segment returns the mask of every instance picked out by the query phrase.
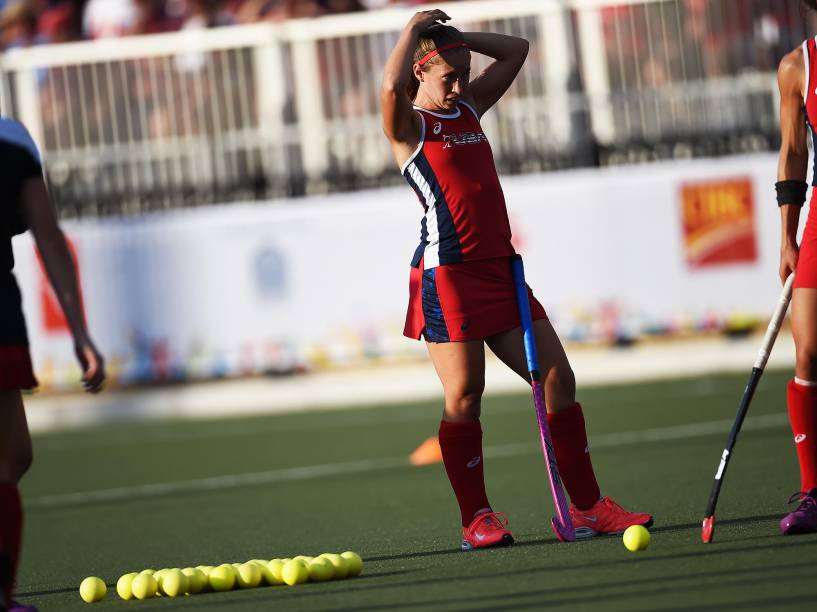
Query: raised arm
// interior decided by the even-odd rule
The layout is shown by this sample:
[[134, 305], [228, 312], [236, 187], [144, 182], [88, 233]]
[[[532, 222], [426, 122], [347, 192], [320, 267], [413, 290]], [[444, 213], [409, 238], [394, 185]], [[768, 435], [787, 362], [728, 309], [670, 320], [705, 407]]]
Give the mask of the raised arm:
[[473, 79], [469, 85], [469, 90], [477, 111], [480, 116], [493, 106], [509, 88], [525, 61], [529, 48], [529, 42], [521, 38], [494, 33], [468, 32], [463, 33], [466, 42], [471, 51], [486, 55], [495, 59], [480, 75]]
[[808, 154], [806, 124], [803, 92], [805, 87], [804, 78], [804, 60], [802, 50], [798, 48], [788, 54], [781, 60], [778, 70], [778, 83], [780, 94], [780, 119], [781, 141], [776, 187], [781, 214], [781, 246], [780, 275], [782, 282], [795, 270], [799, 255], [797, 240], [800, 212], [805, 197]]
[[416, 144], [419, 139], [420, 126], [418, 118], [412, 108], [412, 101], [409, 97], [408, 90], [412, 77], [413, 56], [419, 42], [420, 34], [430, 26], [440, 21], [446, 21], [451, 19], [441, 10], [432, 10], [417, 12], [407, 24], [386, 63], [380, 94], [383, 128], [386, 135], [392, 143]]
[[105, 377], [104, 362], [89, 336], [82, 310], [76, 272], [65, 238], [58, 224], [55, 211], [44, 181], [41, 177], [26, 179], [21, 190], [22, 209], [44, 263], [47, 275], [64, 313], [74, 340], [75, 352], [83, 370], [83, 382], [86, 390], [95, 392], [100, 389]]

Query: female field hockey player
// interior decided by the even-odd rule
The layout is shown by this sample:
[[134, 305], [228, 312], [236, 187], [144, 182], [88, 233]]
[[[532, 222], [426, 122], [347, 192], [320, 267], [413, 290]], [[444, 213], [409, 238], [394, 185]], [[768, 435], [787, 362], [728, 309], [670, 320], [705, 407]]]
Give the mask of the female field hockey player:
[[103, 359], [90, 339], [81, 308], [75, 269], [43, 178], [39, 153], [35, 144], [24, 127], [12, 119], [0, 118], [0, 159], [3, 169], [0, 175], [0, 278], [0, 609], [12, 612], [29, 612], [36, 609], [13, 602], [12, 596], [20, 554], [22, 527], [22, 508], [17, 486], [32, 462], [32, 445], [20, 392], [38, 386], [32, 370], [26, 329], [21, 306], [21, 296], [12, 271], [14, 263], [11, 239], [14, 235], [31, 230], [51, 284], [58, 298], [73, 336], [76, 355], [82, 367], [84, 388], [91, 392], [99, 391], [104, 380]]
[[[813, 189], [809, 214], [799, 248], [797, 242], [800, 213], [807, 191], [808, 139], [817, 137], [813, 126], [817, 124], [817, 46], [813, 37], [782, 58], [778, 71], [781, 141], [776, 188], [781, 214], [781, 244], [780, 277], [784, 282], [791, 272], [795, 274], [791, 305], [791, 324], [796, 350], [795, 377], [788, 384], [787, 395], [788, 411], [800, 468], [800, 492], [793, 495], [789, 502], [799, 502], [797, 508], [781, 520], [780, 529], [783, 534], [817, 533], [817, 218], [817, 206]], [[806, 6], [817, 10], [817, 2], [803, 0]], [[817, 173], [811, 185], [817, 184]]]
[[[416, 12], [405, 28], [386, 65], [381, 92], [383, 127], [401, 172], [416, 194], [425, 212], [421, 225], [421, 240], [411, 264], [409, 305], [404, 334], [414, 340], [423, 337], [444, 390], [445, 404], [439, 435], [445, 468], [461, 511], [464, 550], [512, 544], [513, 539], [504, 516], [491, 508], [484, 487], [480, 404], [484, 386], [484, 344], [526, 381], [528, 376], [510, 261], [514, 251], [505, 203], [488, 141], [480, 126], [480, 117], [500, 99], [524, 64], [529, 44], [525, 39], [490, 33], [464, 33], [438, 22], [451, 19], [441, 10]], [[590, 458], [581, 406], [575, 400], [575, 381], [567, 357], [540, 303], [529, 293], [547, 404], [549, 422], [561, 475], [572, 502], [570, 511], [577, 537], [620, 532], [633, 524], [651, 526], [652, 516], [627, 512], [609, 498], [601, 496]], [[471, 51], [492, 57], [495, 61], [473, 80], [469, 79]]]

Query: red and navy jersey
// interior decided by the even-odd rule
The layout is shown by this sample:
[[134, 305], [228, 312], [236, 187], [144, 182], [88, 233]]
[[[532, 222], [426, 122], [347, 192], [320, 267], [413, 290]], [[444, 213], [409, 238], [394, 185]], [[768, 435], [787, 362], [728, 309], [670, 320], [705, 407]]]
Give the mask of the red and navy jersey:
[[8, 118], [0, 117], [0, 197], [0, 272], [13, 269], [13, 257], [11, 247], [11, 236], [24, 232], [27, 228], [22, 213], [20, 199], [22, 185], [28, 178], [42, 176], [40, 157], [39, 151], [25, 127], [18, 122]]
[[[812, 144], [817, 146], [817, 134], [814, 127], [817, 126], [817, 36], [803, 41], [802, 46], [805, 69], [804, 100], [806, 119]], [[812, 185], [817, 185], [817, 172], [812, 171]], [[817, 155], [811, 163], [815, 164], [811, 170], [817, 169]], [[816, 146], [812, 146], [813, 151], [817, 151]]]
[[513, 255], [511, 232], [504, 197], [494, 162], [491, 147], [481, 127], [477, 114], [470, 105], [460, 102], [452, 114], [440, 114], [414, 106], [421, 118], [422, 129], [420, 143], [401, 169], [403, 175], [416, 194], [425, 212], [421, 225], [420, 243], [412, 260], [412, 267], [417, 267], [422, 259], [425, 269], [453, 263]]

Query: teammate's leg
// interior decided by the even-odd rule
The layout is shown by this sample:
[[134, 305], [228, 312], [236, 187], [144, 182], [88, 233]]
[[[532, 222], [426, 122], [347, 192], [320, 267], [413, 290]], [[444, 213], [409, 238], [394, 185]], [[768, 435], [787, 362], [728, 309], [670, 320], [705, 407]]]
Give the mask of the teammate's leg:
[[[549, 424], [559, 471], [572, 502], [571, 513], [577, 537], [586, 537], [602, 533], [618, 532], [633, 524], [651, 525], [652, 517], [648, 514], [627, 512], [609, 498], [601, 496], [590, 456], [582, 408], [575, 400], [575, 378], [562, 345], [550, 322], [546, 319], [534, 320], [534, 327], [541, 375], [544, 382]], [[486, 339], [487, 344], [501, 360], [529, 383], [529, 374], [524, 352], [523, 337], [521, 327]]]
[[796, 349], [796, 359], [795, 378], [789, 382], [787, 391], [788, 411], [799, 462], [801, 481], [798, 508], [781, 520], [781, 531], [786, 534], [817, 532], [817, 289], [800, 287], [794, 289], [792, 298], [791, 323]]
[[439, 430], [439, 440], [446, 472], [459, 504], [464, 534], [463, 548], [467, 549], [512, 543], [512, 537], [492, 511], [485, 492], [482, 444], [482, 432], [480, 423], [481, 399], [484, 388], [484, 345], [482, 340], [463, 342], [427, 343], [430, 356], [444, 389], [445, 407]]
[[0, 596], [9, 609], [17, 570], [19, 564], [22, 529], [22, 508], [17, 484], [30, 465], [32, 456], [31, 442], [21, 396], [19, 390], [0, 390]]

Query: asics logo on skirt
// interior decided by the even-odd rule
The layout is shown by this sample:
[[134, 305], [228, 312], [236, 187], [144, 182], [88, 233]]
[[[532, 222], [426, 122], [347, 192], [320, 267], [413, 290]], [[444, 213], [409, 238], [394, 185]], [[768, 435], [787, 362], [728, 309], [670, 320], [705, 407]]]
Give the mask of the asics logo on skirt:
[[481, 460], [481, 456], [477, 456], [472, 459], [466, 464], [466, 467], [470, 469], [477, 467], [480, 464]]
[[806, 434], [796, 434], [794, 438], [795, 443], [798, 444], [802, 442], [807, 438]]

